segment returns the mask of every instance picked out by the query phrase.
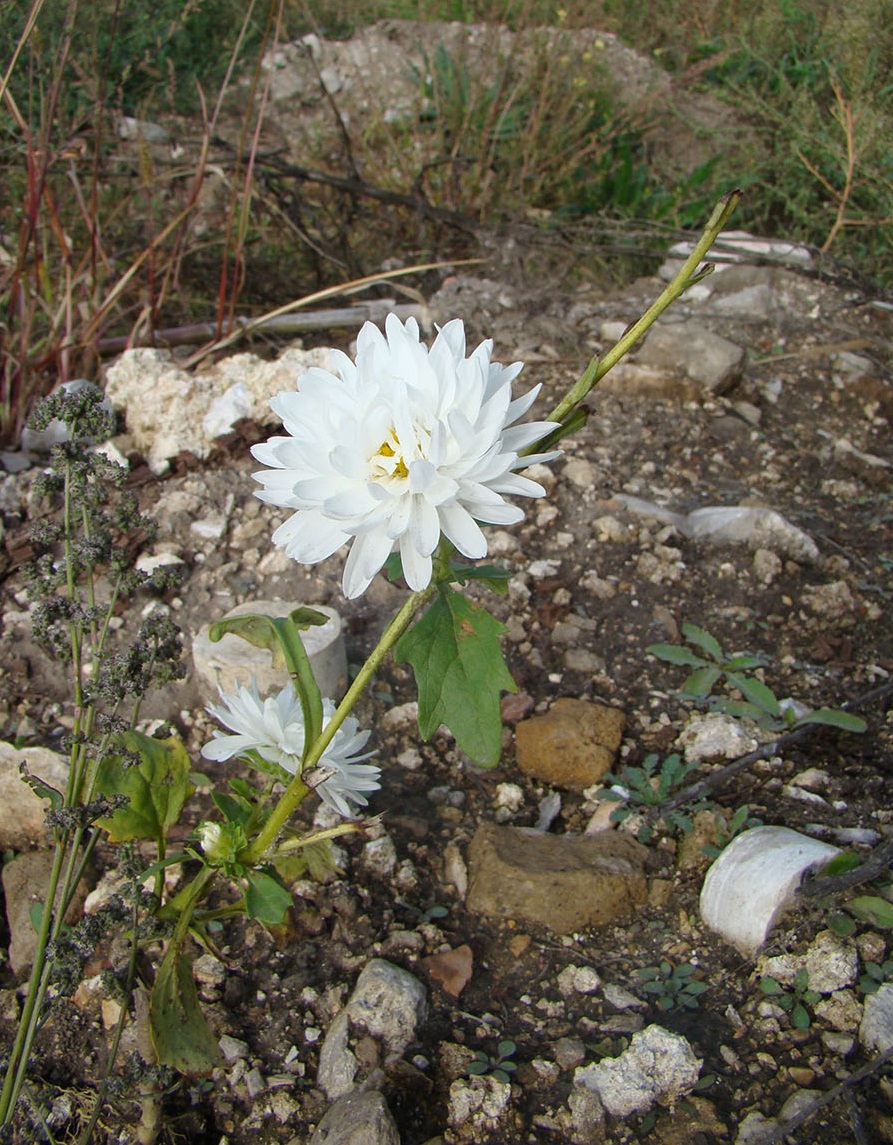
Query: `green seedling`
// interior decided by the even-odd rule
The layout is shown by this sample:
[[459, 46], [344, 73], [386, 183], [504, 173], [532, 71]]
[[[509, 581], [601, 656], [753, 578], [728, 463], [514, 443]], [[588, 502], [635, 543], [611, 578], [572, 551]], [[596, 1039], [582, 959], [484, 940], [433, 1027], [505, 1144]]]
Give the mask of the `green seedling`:
[[797, 972], [789, 989], [772, 976], [761, 977], [760, 986], [763, 993], [790, 1015], [793, 1026], [800, 1030], [809, 1029], [812, 1018], [809, 1008], [815, 1006], [821, 999], [821, 995], [809, 988], [808, 971], [804, 968]]
[[642, 984], [642, 991], [653, 999], [656, 1006], [665, 1012], [677, 1009], [697, 1009], [699, 1004], [698, 999], [708, 988], [707, 984], [695, 978], [697, 967], [690, 963], [683, 963], [675, 966], [667, 960], [662, 960], [658, 965], [639, 969], [635, 972]]
[[[653, 808], [661, 808], [685, 782], [688, 775], [698, 764], [685, 762], [678, 753], [673, 753], [661, 761], [659, 755], [652, 753], [647, 755], [640, 766], [625, 766], [617, 776], [607, 775], [604, 781], [607, 786], [600, 794], [603, 799], [622, 804], [610, 814], [611, 822], [621, 822], [636, 813]], [[693, 825], [690, 817], [682, 812], [670, 811], [664, 817], [667, 826], [677, 831], [690, 832]], [[646, 823], [638, 831], [639, 841], [648, 842], [654, 833], [654, 828]]]
[[496, 1054], [491, 1056], [482, 1050], [475, 1051], [475, 1058], [468, 1067], [467, 1072], [470, 1076], [490, 1076], [501, 1082], [508, 1084], [511, 1080], [510, 1076], [517, 1068], [516, 1063], [511, 1059], [517, 1049], [515, 1041], [510, 1040], [503, 1040], [498, 1043]]
[[[804, 711], [790, 700], [779, 700], [769, 686], [751, 673], [768, 665], [768, 658], [762, 653], [744, 653], [728, 657], [715, 637], [695, 625], [683, 623], [682, 632], [688, 646], [661, 643], [650, 646], [645, 650], [666, 663], [693, 668], [680, 690], [682, 696], [733, 716], [748, 718], [770, 731], [787, 732], [812, 724], [821, 724], [852, 732], [865, 732], [865, 721], [849, 712], [828, 708]], [[714, 688], [722, 682], [731, 695], [713, 695]]]
[[893, 960], [887, 960], [882, 963], [870, 961], [864, 963], [864, 970], [859, 980], [859, 990], [865, 995], [877, 992], [880, 986], [893, 979]]
[[717, 827], [715, 844], [705, 844], [701, 849], [702, 853], [715, 860], [728, 845], [731, 841], [744, 831], [755, 827], [762, 826], [762, 821], [750, 815], [749, 805], [745, 804], [738, 808], [734, 813], [731, 820], [727, 821], [719, 812], [716, 813]]

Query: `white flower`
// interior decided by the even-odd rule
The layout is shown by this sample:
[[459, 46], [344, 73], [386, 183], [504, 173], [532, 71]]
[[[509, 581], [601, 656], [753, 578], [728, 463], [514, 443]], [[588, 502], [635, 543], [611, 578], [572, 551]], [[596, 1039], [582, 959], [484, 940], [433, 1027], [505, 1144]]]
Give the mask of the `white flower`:
[[[221, 724], [235, 734], [215, 733], [215, 738], [202, 748], [203, 758], [221, 761], [255, 752], [264, 760], [294, 775], [300, 773], [305, 744], [305, 728], [300, 702], [291, 685], [286, 685], [279, 694], [262, 699], [253, 680], [251, 689], [238, 684], [235, 694], [220, 693], [222, 705], [209, 705], [208, 710]], [[316, 788], [325, 802], [344, 817], [351, 817], [357, 808], [368, 804], [366, 794], [379, 789], [380, 767], [362, 763], [374, 753], [361, 753], [371, 734], [360, 730], [357, 720], [348, 716], [338, 729], [317, 765], [330, 773]], [[333, 700], [323, 699], [323, 729], [335, 713]]]
[[504, 499], [503, 493], [540, 498], [546, 490], [515, 470], [559, 455], [550, 453], [519, 458], [519, 451], [544, 437], [555, 425], [547, 421], [513, 425], [532, 406], [540, 386], [512, 401], [512, 384], [522, 368], [520, 362], [508, 367], [490, 361], [492, 341], [485, 341], [466, 359], [464, 322], [455, 319], [440, 329], [431, 349], [420, 343], [418, 324], [411, 317], [404, 326], [393, 313], [386, 318], [386, 337], [370, 322], [358, 333], [356, 362], [333, 350], [338, 376], [316, 367], [299, 378], [296, 392], [279, 393], [270, 403], [290, 437], [275, 437], [251, 450], [256, 459], [270, 468], [253, 475], [264, 487], [259, 498], [296, 511], [272, 535], [292, 559], [311, 564], [324, 560], [353, 538], [343, 575], [344, 594], [351, 599], [364, 592], [393, 549], [399, 551], [406, 580], [413, 590], [425, 589], [432, 577], [432, 556], [443, 533], [466, 558], [484, 558], [488, 544], [478, 522], [503, 525], [519, 522], [525, 514]]

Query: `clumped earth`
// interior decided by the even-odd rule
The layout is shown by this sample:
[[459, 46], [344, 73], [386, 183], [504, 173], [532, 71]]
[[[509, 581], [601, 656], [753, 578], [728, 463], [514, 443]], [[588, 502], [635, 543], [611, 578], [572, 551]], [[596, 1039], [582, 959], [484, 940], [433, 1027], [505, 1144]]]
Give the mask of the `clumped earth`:
[[[562, 937], [515, 920], [492, 920], [467, 911], [444, 857], [464, 854], [478, 824], [495, 820], [533, 826], [548, 790], [518, 770], [512, 730], [518, 719], [563, 697], [599, 699], [627, 715], [621, 764], [672, 750], [693, 709], [677, 696], [684, 673], [647, 655], [649, 644], [678, 640], [683, 621], [708, 629], [727, 649], [767, 652], [766, 681], [778, 696], [836, 708], [869, 692], [893, 673], [890, 431], [892, 313], [869, 298], [807, 271], [753, 266], [733, 273], [772, 287], [770, 311], [723, 311], [712, 300], [682, 302], [674, 313], [703, 323], [748, 351], [741, 375], [722, 395], [704, 393], [668, 373], [663, 389], [593, 393], [588, 422], [553, 465], [548, 498], [533, 505], [519, 529], [492, 532], [492, 556], [513, 574], [509, 594], [486, 603], [508, 626], [504, 653], [522, 695], [506, 705], [504, 756], [492, 772], [474, 768], [445, 735], [423, 745], [411, 723], [387, 715], [415, 698], [409, 670], [388, 664], [357, 713], [373, 732], [384, 781], [371, 807], [394, 846], [396, 863], [372, 867], [361, 835], [340, 841], [343, 870], [324, 883], [302, 882], [289, 925], [275, 931], [231, 921], [215, 936], [221, 965], [200, 979], [213, 1029], [247, 1043], [247, 1057], [211, 1081], [176, 1085], [164, 1099], [163, 1141], [306, 1142], [328, 1105], [315, 1083], [320, 1042], [370, 956], [381, 955], [409, 970], [428, 986], [430, 1015], [401, 1067], [389, 1070], [383, 1089], [405, 1145], [419, 1145], [442, 1133], [446, 1142], [561, 1142], [569, 1139], [565, 1114], [575, 1066], [620, 1053], [635, 1030], [654, 1022], [685, 1036], [703, 1062], [704, 1088], [672, 1109], [606, 1123], [606, 1142], [733, 1141], [745, 1112], [775, 1116], [794, 1092], [830, 1090], [873, 1056], [855, 1041], [848, 1055], [832, 1049], [834, 1028], [816, 1015], [804, 1031], [766, 1007], [755, 966], [702, 926], [697, 905], [707, 858], [681, 869], [679, 834], [658, 831], [648, 844], [665, 881], [662, 899], [606, 928]], [[255, 500], [248, 446], [261, 432], [246, 425], [204, 464], [184, 456], [160, 479], [131, 457], [132, 484], [185, 564], [184, 582], [162, 599], [187, 637], [240, 602], [280, 598], [335, 606], [347, 621], [349, 661], [359, 665], [405, 593], [380, 577], [362, 600], [348, 604], [341, 596], [339, 558], [306, 570], [283, 559], [268, 539], [279, 518]], [[448, 276], [430, 301], [435, 320], [464, 316], [471, 341], [493, 336], [498, 360], [526, 360], [525, 383], [543, 382], [540, 412], [560, 398], [601, 344], [601, 323], [633, 320], [661, 288], [655, 277], [610, 294], [585, 279], [570, 288], [537, 269], [538, 247], [468, 277]], [[764, 823], [872, 829], [881, 841], [893, 833], [893, 731], [886, 697], [863, 710], [869, 727], [861, 737], [824, 729], [716, 787], [712, 799], [729, 813], [745, 804]], [[29, 495], [35, 468], [4, 478], [1, 503], [10, 563], [3, 586], [2, 737], [23, 744], [53, 743], [70, 706], [60, 674], [27, 637], [20, 568], [22, 530], [41, 505]], [[688, 539], [656, 516], [630, 512], [619, 493], [685, 512], [710, 505], [762, 505], [777, 511], [816, 540], [816, 562], [757, 559], [749, 547]], [[59, 1135], [73, 1134], [102, 1068], [109, 1037], [94, 1003], [63, 1005], [38, 1042], [32, 1077], [66, 1095], [71, 1115]], [[490, 1131], [447, 1127], [448, 1087], [468, 1066], [457, 1046], [491, 1053], [506, 1039], [517, 1043], [510, 1109]], [[893, 1087], [882, 1069], [816, 1114], [802, 1131], [804, 1141], [893, 1140]], [[213, 727], [192, 678], [152, 700], [146, 715], [171, 720], [196, 758]], [[658, 1009], [636, 970], [692, 962], [705, 989], [696, 1008]], [[802, 952], [825, 927], [833, 904], [822, 901], [789, 916], [771, 937], [765, 953]], [[448, 995], [422, 965], [427, 955], [468, 944], [473, 972], [458, 998]], [[567, 966], [592, 967], [603, 981], [640, 995], [643, 1006], [621, 1010], [603, 994], [563, 991], [558, 977]], [[127, 1089], [99, 1122], [107, 1141], [130, 1140], [140, 1110]], [[553, 832], [581, 832], [596, 807], [584, 793], [563, 792]], [[885, 962], [889, 935], [860, 922], [856, 938], [864, 960]], [[816, 802], [791, 796], [790, 780], [810, 767], [827, 772]], [[224, 511], [227, 525], [219, 540], [203, 540], [190, 525]], [[517, 810], [498, 813], [500, 783], [523, 793]], [[211, 807], [207, 791], [198, 792], [182, 837]], [[97, 865], [114, 865], [115, 852], [101, 848]], [[248, 1084], [256, 1068], [268, 1087]]]

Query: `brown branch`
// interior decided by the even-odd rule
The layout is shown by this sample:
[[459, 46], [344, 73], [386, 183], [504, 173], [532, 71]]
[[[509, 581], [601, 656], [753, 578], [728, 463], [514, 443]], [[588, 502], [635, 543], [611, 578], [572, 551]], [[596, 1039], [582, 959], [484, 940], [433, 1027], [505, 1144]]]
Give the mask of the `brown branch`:
[[874, 849], [860, 866], [850, 871], [821, 878], [810, 878], [808, 872], [805, 880], [795, 893], [804, 898], [824, 898], [872, 881], [887, 873], [893, 861], [893, 840], [889, 840]]
[[798, 1114], [786, 1120], [769, 1133], [754, 1140], [753, 1145], [774, 1145], [790, 1135], [817, 1112], [828, 1105], [876, 1072], [893, 1058], [893, 1045], [833, 1088], [817, 1098]]
[[[807, 724], [795, 730], [786, 733], [740, 757], [695, 783], [684, 788], [660, 808], [655, 808], [652, 814], [658, 817], [665, 812], [701, 797], [750, 764], [777, 755], [779, 751], [812, 735], [824, 724]], [[844, 711], [855, 711], [893, 692], [893, 682], [876, 688], [853, 701], [841, 705]]]

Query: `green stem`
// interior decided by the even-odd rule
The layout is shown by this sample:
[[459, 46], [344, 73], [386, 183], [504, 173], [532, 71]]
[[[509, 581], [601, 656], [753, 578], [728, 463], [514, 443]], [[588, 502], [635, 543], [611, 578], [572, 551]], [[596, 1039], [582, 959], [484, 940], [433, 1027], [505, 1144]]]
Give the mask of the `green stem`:
[[[307, 752], [301, 773], [305, 773], [318, 764], [334, 736], [366, 688], [375, 672], [411, 622], [416, 612], [437, 590], [433, 584], [426, 589], [412, 594], [389, 624], [379, 642], [362, 667], [330, 720]], [[310, 791], [307, 785], [298, 774], [283, 793], [256, 839], [238, 857], [240, 862], [247, 866], [255, 866], [275, 842], [288, 820]]]
[[[677, 274], [655, 301], [602, 358], [593, 358], [580, 378], [570, 391], [547, 416], [548, 421], [562, 422], [615, 365], [628, 353], [671, 304], [679, 298], [689, 286], [703, 259], [727, 224], [741, 197], [742, 192], [735, 190], [723, 196], [710, 217], [701, 238]], [[531, 452], [539, 449], [539, 445], [535, 444], [530, 448]]]

